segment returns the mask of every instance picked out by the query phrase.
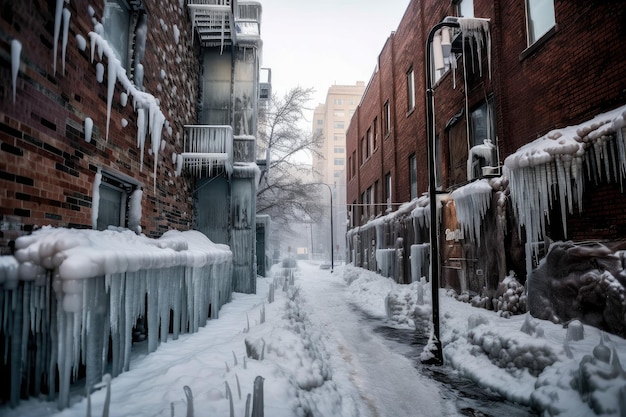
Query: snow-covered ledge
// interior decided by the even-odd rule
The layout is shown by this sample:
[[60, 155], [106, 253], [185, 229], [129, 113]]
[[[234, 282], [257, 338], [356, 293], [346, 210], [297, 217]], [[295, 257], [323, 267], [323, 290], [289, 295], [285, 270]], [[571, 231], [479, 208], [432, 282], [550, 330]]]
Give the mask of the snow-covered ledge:
[[[134, 328], [139, 318], [144, 320], [149, 330], [147, 335], [149, 352], [156, 350], [159, 343], [166, 342], [172, 328], [174, 340], [181, 332], [195, 332], [206, 323], [209, 315], [215, 319], [221, 306], [232, 299], [232, 253], [228, 246], [214, 243], [198, 231], [168, 231], [160, 239], [152, 239], [125, 229], [98, 230], [54, 228], [48, 226], [17, 239], [15, 256], [0, 256], [0, 289], [4, 296], [0, 298], [0, 322], [5, 323], [2, 331], [12, 349], [8, 361], [11, 365], [11, 404], [16, 405], [19, 400], [22, 375], [35, 375], [50, 384], [51, 393], [55, 393], [55, 376], [48, 373], [59, 367], [58, 404], [60, 409], [69, 406], [69, 390], [82, 363], [86, 365], [86, 385], [88, 389], [101, 379], [107, 364], [110, 338], [112, 359], [111, 372], [114, 376], [129, 369]], [[35, 337], [38, 341], [34, 362], [22, 356]]]

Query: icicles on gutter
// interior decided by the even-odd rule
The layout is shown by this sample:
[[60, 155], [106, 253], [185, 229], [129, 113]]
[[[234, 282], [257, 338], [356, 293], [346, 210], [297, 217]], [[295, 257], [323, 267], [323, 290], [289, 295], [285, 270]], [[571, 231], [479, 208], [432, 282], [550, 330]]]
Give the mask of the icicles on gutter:
[[[490, 19], [474, 18], [459, 18], [458, 21], [462, 35], [463, 47], [464, 48], [466, 39], [472, 39], [475, 41], [469, 43], [472, 50], [475, 43], [477, 49], [476, 51], [478, 59], [479, 72], [482, 77], [482, 49], [485, 48], [487, 52], [488, 65], [489, 71], [489, 77], [491, 80], [491, 38], [489, 28]], [[463, 50], [463, 54], [465, 57], [465, 50]]]
[[453, 191], [451, 197], [455, 203], [457, 219], [472, 242], [477, 242], [480, 246], [481, 236], [481, 224], [485, 214], [491, 205], [492, 195], [493, 190], [488, 180], [483, 179], [471, 183]]

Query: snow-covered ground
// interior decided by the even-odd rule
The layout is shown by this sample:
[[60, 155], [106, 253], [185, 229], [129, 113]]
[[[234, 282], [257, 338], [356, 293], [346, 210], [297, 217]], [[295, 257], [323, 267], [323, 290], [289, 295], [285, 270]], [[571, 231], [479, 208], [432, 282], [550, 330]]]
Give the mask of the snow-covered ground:
[[[399, 286], [389, 279], [349, 265], [336, 268], [334, 274], [314, 264], [300, 261], [292, 286], [278, 265], [272, 269], [273, 278], [258, 278], [257, 295], [234, 294], [232, 302], [221, 308], [219, 320], [212, 320], [197, 333], [183, 335], [177, 340], [161, 344], [156, 352], [146, 356], [139, 345], [130, 370], [111, 381], [110, 416], [186, 416], [189, 403], [183, 387], [190, 387], [195, 416], [244, 416], [247, 398], [258, 375], [263, 378], [265, 417], [296, 416], [446, 416], [461, 415], [441, 393], [441, 385], [421, 374], [406, 357], [393, 351], [367, 328], [360, 325], [358, 308], [373, 317], [388, 320], [389, 326], [411, 328], [428, 322], [430, 294], [427, 284], [423, 286], [425, 305], [419, 305], [419, 283]], [[626, 378], [619, 361], [626, 361], [626, 341], [616, 336], [603, 337], [598, 330], [584, 326], [582, 340], [573, 340], [580, 328], [572, 325], [568, 342], [566, 329], [561, 326], [520, 316], [505, 318], [446, 296], [443, 289], [440, 294], [442, 340], [446, 362], [442, 370], [463, 376], [511, 401], [545, 410], [547, 415], [580, 416], [600, 415], [625, 416]], [[9, 417], [102, 415], [106, 391], [104, 387], [91, 396], [91, 415], [85, 398], [75, 396], [69, 409], [58, 412], [55, 404], [34, 399], [22, 402], [17, 409], [1, 408], [0, 414]], [[259, 359], [246, 358], [246, 340]], [[268, 303], [271, 282], [275, 285], [274, 302]], [[230, 414], [231, 402], [226, 392], [231, 391], [234, 414]]]

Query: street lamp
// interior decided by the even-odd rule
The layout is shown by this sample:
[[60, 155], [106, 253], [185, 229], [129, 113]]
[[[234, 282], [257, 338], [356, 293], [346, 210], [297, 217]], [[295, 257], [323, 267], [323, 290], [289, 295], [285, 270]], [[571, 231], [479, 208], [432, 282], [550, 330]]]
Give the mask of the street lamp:
[[453, 17], [446, 17], [443, 21], [435, 25], [430, 31], [427, 38], [425, 51], [426, 73], [426, 96], [427, 118], [427, 129], [429, 185], [430, 231], [430, 256], [431, 260], [430, 265], [431, 269], [430, 274], [432, 293], [432, 303], [433, 339], [434, 349], [432, 352], [434, 359], [427, 361], [438, 365], [443, 364], [443, 360], [442, 347], [440, 339], [439, 299], [438, 295], [439, 283], [439, 269], [440, 257], [438, 243], [437, 208], [436, 200], [435, 161], [435, 140], [434, 117], [434, 103], [432, 81], [431, 46], [436, 32], [445, 27], [454, 28], [459, 28], [458, 18]]
[[335, 272], [334, 271], [334, 237], [333, 214], [333, 201], [332, 190], [329, 184], [320, 182], [316, 183], [307, 183], [310, 185], [323, 185], [327, 187], [329, 191], [330, 199], [330, 236], [330, 241], [331, 269], [331, 273]]

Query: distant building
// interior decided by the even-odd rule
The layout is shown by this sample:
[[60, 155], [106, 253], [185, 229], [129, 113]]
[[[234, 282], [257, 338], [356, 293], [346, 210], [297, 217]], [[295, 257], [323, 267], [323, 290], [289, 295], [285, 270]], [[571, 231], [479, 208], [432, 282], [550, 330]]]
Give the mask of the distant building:
[[[626, 103], [623, 87], [626, 60], [621, 58], [626, 42], [622, 34], [626, 3], [594, 3], [593, 8], [578, 3], [529, 0], [503, 3], [475, 0], [446, 2], [414, 0], [410, 3], [396, 31], [391, 34], [380, 53], [376, 72], [372, 74], [365, 94], [347, 130], [347, 192], [348, 209], [350, 213], [349, 250], [352, 262], [373, 270], [381, 270], [404, 283], [420, 277], [424, 270], [416, 270], [429, 241], [427, 210], [429, 180], [427, 135], [426, 70], [432, 75], [434, 96], [435, 176], [441, 219], [438, 232], [443, 286], [489, 298], [512, 269], [523, 284], [547, 248], [543, 240], [614, 241], [626, 237], [626, 197], [622, 184], [626, 178], [623, 121]], [[447, 16], [471, 18], [456, 20], [456, 27], [439, 29], [430, 43], [432, 68], [426, 68], [426, 46], [428, 32]], [[379, 128], [380, 138], [370, 133]]]
[[[349, 159], [346, 150], [345, 132], [365, 90], [365, 82], [359, 81], [354, 85], [334, 85], [328, 88], [325, 103], [317, 105], [314, 112], [312, 129], [314, 135], [320, 135], [322, 140], [319, 150], [322, 157], [313, 156], [313, 168], [319, 175], [318, 181], [330, 185], [333, 191], [334, 217], [334, 232], [335, 251], [337, 256], [343, 257], [345, 252], [345, 237], [347, 213], [345, 211], [345, 172]], [[317, 229], [316, 233], [319, 244], [317, 248], [319, 252], [328, 247], [325, 243], [330, 238], [327, 226]], [[322, 194], [328, 201], [327, 190], [323, 189]]]

